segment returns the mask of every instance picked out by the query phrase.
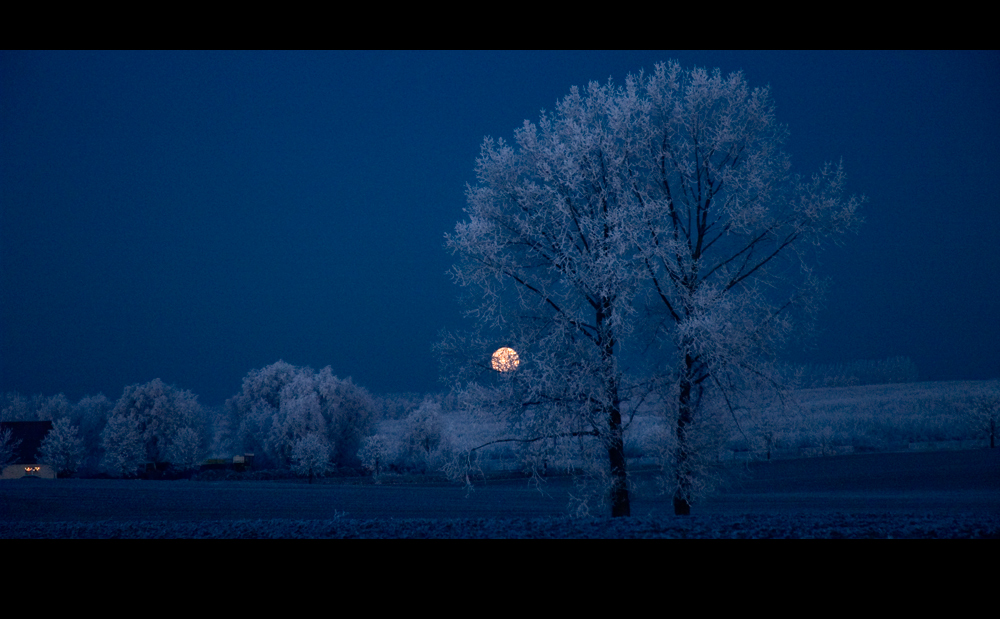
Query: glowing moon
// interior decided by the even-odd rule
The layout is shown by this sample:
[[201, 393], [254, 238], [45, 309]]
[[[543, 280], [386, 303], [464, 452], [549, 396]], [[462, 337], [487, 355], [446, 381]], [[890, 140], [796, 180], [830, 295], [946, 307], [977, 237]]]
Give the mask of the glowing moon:
[[492, 358], [492, 368], [499, 372], [510, 372], [515, 370], [519, 364], [519, 358], [516, 352], [512, 349], [508, 347], [502, 347], [493, 353]]

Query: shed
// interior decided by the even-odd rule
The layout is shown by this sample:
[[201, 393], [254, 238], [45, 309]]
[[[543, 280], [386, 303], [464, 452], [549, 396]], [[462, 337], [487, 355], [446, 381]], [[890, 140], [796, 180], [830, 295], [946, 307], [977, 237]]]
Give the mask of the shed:
[[0, 479], [13, 479], [27, 477], [32, 477], [50, 479], [56, 479], [56, 471], [49, 465], [39, 462], [41, 455], [39, 450], [43, 440], [53, 426], [52, 421], [9, 421], [0, 423], [0, 433], [10, 429], [10, 443], [15, 446], [13, 461], [4, 466], [0, 475]]

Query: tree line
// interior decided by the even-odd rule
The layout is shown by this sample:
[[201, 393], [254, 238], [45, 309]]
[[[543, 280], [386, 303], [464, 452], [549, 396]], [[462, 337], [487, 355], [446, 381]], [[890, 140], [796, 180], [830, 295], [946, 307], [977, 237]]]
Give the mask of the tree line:
[[[370, 434], [374, 422], [380, 417], [383, 403], [349, 378], [339, 379], [328, 366], [319, 371], [281, 361], [247, 373], [240, 391], [221, 407], [202, 406], [194, 393], [158, 380], [127, 386], [116, 401], [102, 395], [86, 396], [73, 405], [64, 395], [27, 397], [11, 392], [0, 395], [0, 421], [53, 421], [53, 426], [41, 447], [42, 460], [53, 465], [61, 476], [77, 474], [131, 477], [147, 465], [169, 469], [177, 473], [194, 470], [209, 456], [227, 457], [253, 452], [257, 468], [284, 470], [315, 477], [338, 467], [360, 467], [358, 452], [363, 438]], [[15, 456], [11, 437], [4, 434], [0, 436], [0, 466]]]
[[801, 364], [784, 366], [782, 373], [785, 380], [799, 388], [812, 388], [839, 387], [917, 382], [919, 378], [918, 368], [910, 357], [899, 356], [878, 360], [860, 360], [837, 364]]

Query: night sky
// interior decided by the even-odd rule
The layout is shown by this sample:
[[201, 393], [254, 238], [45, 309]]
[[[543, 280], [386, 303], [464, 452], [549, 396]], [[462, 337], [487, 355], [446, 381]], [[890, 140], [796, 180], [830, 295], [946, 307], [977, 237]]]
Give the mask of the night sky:
[[0, 392], [120, 396], [124, 386], [157, 378], [195, 392], [205, 404], [219, 404], [237, 392], [246, 373], [281, 359], [296, 365], [326, 366], [377, 393], [443, 390], [432, 348], [440, 330], [463, 325], [443, 236], [464, 218], [465, 192], [484, 136], [509, 138], [525, 118], [535, 121], [574, 85], [623, 78], [665, 60], [744, 73], [751, 86], [770, 85], [778, 117], [792, 132], [786, 147], [797, 172], [810, 175], [825, 161], [844, 160], [849, 192], [868, 195], [862, 229], [825, 253], [818, 271], [832, 280], [814, 349], [792, 352], [792, 360], [826, 364], [909, 355], [925, 380], [1000, 378], [1000, 52], [661, 52], [383, 52], [275, 53], [0, 52]]

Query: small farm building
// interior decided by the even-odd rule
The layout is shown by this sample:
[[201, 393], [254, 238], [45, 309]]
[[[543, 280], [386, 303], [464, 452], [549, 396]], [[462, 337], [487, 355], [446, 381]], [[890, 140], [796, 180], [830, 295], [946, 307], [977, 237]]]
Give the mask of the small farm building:
[[40, 463], [40, 447], [46, 435], [53, 427], [52, 421], [9, 421], [0, 423], [0, 434], [10, 430], [8, 443], [15, 446], [12, 461], [3, 466], [0, 479], [12, 479], [29, 477], [56, 479], [56, 470], [49, 465]]

